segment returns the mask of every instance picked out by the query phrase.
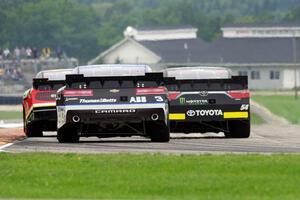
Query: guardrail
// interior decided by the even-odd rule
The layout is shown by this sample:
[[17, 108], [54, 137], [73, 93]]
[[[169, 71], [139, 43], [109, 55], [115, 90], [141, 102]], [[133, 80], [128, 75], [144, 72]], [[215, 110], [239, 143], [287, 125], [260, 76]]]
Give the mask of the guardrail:
[[22, 104], [22, 96], [0, 96], [0, 105], [15, 105]]

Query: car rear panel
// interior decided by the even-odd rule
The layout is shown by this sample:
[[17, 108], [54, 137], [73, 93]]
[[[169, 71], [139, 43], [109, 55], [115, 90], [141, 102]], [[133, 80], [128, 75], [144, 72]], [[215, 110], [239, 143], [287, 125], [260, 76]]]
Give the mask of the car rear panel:
[[159, 82], [162, 82], [162, 75], [160, 76], [160, 80], [151, 79], [151, 77], [144, 76], [128, 77], [85, 77], [78, 75], [71, 76], [67, 76], [67, 87], [62, 91], [58, 93], [57, 107], [58, 117], [58, 128], [67, 123], [74, 123], [73, 116], [78, 116], [80, 119], [80, 123], [89, 124], [97, 124], [109, 122], [120, 122], [124, 123], [131, 122], [139, 123], [146, 120], [150, 120], [151, 114], [156, 113], [158, 114], [160, 119], [167, 120], [167, 96], [166, 87], [159, 87]]
[[200, 122], [211, 121], [225, 121], [231, 119], [249, 119], [250, 115], [249, 114], [250, 110], [249, 103], [249, 92], [247, 88], [247, 77], [239, 76], [234, 76], [230, 79], [213, 79], [191, 80], [166, 80], [169, 91], [170, 109], [169, 120], [174, 121]]

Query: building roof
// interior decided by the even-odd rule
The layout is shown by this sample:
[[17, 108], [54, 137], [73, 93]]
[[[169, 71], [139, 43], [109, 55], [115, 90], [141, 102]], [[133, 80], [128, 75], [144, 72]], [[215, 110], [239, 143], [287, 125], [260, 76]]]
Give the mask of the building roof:
[[142, 27], [144, 26], [139, 27], [135, 27], [136, 30], [141, 31], [151, 31], [155, 30], [153, 31], [162, 30], [169, 30], [186, 29], [197, 29], [191, 25], [166, 25], [164, 26], [148, 26]]
[[300, 23], [252, 23], [246, 24], [238, 23], [236, 24], [226, 24], [221, 28], [255, 28], [253, 27], [263, 28], [284, 27], [300, 27]]
[[[293, 38], [231, 38], [233, 39], [225, 38], [221, 38], [210, 45], [207, 49], [208, 52], [221, 56], [222, 63], [293, 63]], [[297, 50], [298, 60], [300, 60], [300, 40], [296, 38], [296, 42]]]
[[[90, 63], [97, 63], [97, 61], [127, 42], [132, 42], [143, 49], [150, 54], [158, 58], [160, 63], [177, 64], [184, 64], [188, 63], [201, 64], [209, 63], [216, 64], [267, 64], [293, 63], [293, 38], [222, 38], [210, 43], [206, 42], [199, 38], [191, 39], [156, 40], [150, 40], [138, 41], [132, 38], [124, 38], [124, 39], [107, 50], [91, 61]], [[297, 61], [300, 61], [300, 39], [296, 37], [297, 57]]]
[[162, 58], [161, 61], [163, 63], [185, 63], [189, 62], [194, 63], [207, 62], [214, 61], [218, 61], [220, 56], [215, 53], [207, 52], [208, 47], [209, 49], [210, 44], [200, 39], [181, 39], [179, 40], [174, 40], [152, 41], [140, 41], [141, 44]]
[[[145, 41], [139, 42], [144, 46], [149, 49], [162, 58], [161, 62], [164, 63], [237, 63], [293, 63], [293, 43], [291, 38], [231, 38], [233, 39], [226, 38], [222, 38], [212, 43], [207, 43], [200, 39], [180, 40], [156, 41]], [[300, 60], [300, 40], [296, 39], [298, 60]]]

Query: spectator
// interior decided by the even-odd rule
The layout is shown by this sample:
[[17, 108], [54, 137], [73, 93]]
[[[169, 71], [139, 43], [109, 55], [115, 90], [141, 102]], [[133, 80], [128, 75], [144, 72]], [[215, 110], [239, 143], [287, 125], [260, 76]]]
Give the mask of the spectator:
[[45, 58], [49, 58], [51, 55], [51, 49], [48, 47], [44, 48], [42, 50], [42, 56]]
[[28, 47], [27, 46], [26, 53], [26, 57], [29, 58], [27, 59], [32, 58], [32, 49]]
[[7, 48], [5, 48], [3, 52], [5, 59], [8, 59], [10, 56], [10, 50]]
[[38, 58], [38, 51], [36, 47], [33, 47], [32, 52], [33, 58], [36, 59]]
[[58, 46], [55, 51], [57, 58], [60, 60], [62, 56], [63, 52], [60, 46]]
[[18, 64], [20, 61], [21, 51], [17, 46], [14, 50], [14, 56]]
[[23, 46], [20, 51], [21, 51], [21, 58], [25, 58], [26, 56], [26, 49], [23, 47], [25, 46]]
[[3, 51], [1, 47], [0, 49], [0, 60], [2, 60], [3, 56]]

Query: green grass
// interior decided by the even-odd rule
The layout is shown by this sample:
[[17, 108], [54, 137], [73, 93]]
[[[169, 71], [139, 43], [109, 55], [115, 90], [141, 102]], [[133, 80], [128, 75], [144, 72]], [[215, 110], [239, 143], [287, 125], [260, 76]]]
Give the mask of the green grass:
[[299, 199], [300, 195], [300, 155], [199, 155], [178, 155], [142, 154], [138, 155], [120, 154], [83, 155], [77, 154], [48, 154], [44, 153], [14, 154], [0, 153], [0, 198], [50, 198], [77, 199], [81, 198], [90, 199], [216, 199]]
[[261, 125], [262, 124], [266, 122], [261, 118], [261, 117], [254, 113], [251, 113], [251, 124], [257, 125]]
[[299, 123], [300, 119], [300, 99], [296, 100], [295, 101], [294, 96], [293, 96], [271, 95], [273, 96], [252, 96], [253, 100], [269, 109], [270, 111], [276, 115], [283, 117], [293, 124], [295, 124]]
[[15, 119], [22, 119], [22, 112], [20, 111], [0, 111], [0, 120], [4, 120]]

